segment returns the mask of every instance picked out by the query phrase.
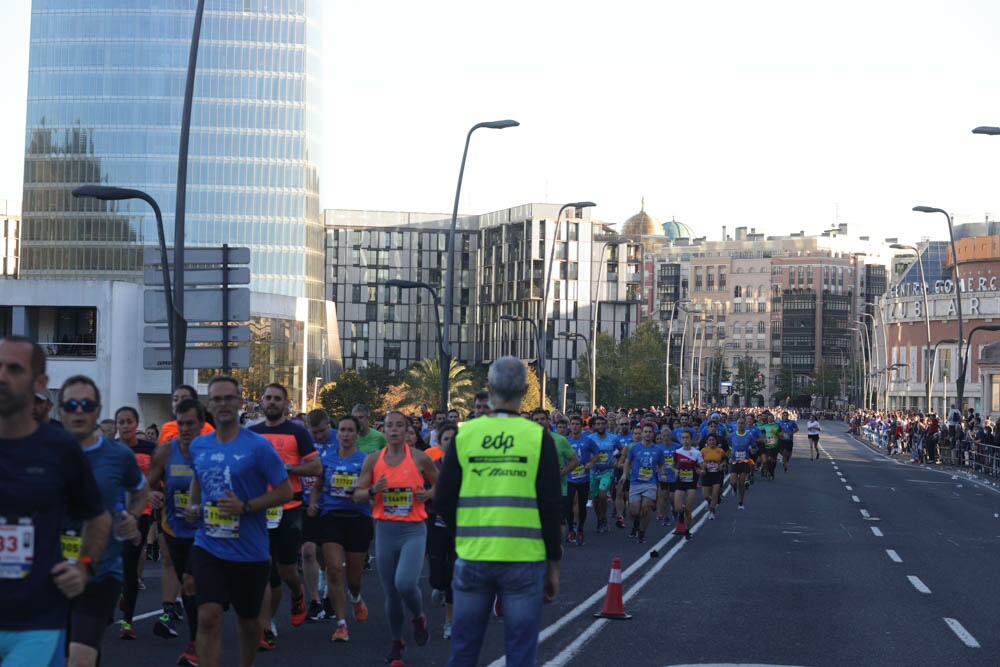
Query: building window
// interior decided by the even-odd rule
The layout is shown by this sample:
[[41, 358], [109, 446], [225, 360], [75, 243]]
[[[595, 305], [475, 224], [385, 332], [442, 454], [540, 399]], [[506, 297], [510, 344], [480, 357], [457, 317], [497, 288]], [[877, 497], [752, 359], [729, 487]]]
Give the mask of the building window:
[[96, 357], [96, 341], [97, 309], [92, 307], [28, 307], [27, 312], [29, 334], [51, 356]]
[[758, 323], [758, 334], [762, 334], [766, 333], [766, 326], [765, 322], [761, 321], [759, 322]]
[[352, 303], [361, 303], [361, 285], [352, 285], [352, 295], [351, 299]]
[[758, 305], [758, 313], [766, 313], [767, 311], [767, 306], [766, 302], [759, 302]]

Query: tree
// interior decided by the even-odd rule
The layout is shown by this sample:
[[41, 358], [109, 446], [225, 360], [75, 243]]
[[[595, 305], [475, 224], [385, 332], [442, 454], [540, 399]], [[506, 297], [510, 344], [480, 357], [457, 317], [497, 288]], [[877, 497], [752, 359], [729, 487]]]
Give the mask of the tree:
[[724, 402], [725, 398], [721, 392], [721, 382], [729, 381], [731, 377], [731, 373], [727, 365], [724, 353], [722, 348], [718, 348], [708, 360], [707, 371], [708, 371], [707, 382], [708, 394], [716, 405]]
[[813, 395], [824, 398], [827, 407], [840, 396], [840, 389], [841, 369], [833, 365], [823, 363], [812, 376], [812, 384], [810, 390]]
[[[439, 359], [422, 359], [412, 366], [404, 377], [404, 384], [406, 388], [405, 403], [411, 405], [427, 404], [429, 406], [439, 406], [441, 402], [441, 375]], [[449, 407], [461, 411], [470, 411], [474, 392], [471, 373], [462, 365], [451, 359], [449, 371], [449, 390], [450, 398]]]
[[383, 395], [385, 410], [396, 410], [406, 412], [415, 412], [419, 410], [419, 404], [413, 405], [406, 402], [406, 394], [407, 390], [406, 385], [401, 383], [397, 385], [390, 385]]
[[[598, 332], [596, 344], [597, 350], [597, 369], [596, 396], [595, 405], [604, 405], [615, 404], [620, 401], [621, 389], [621, 369], [618, 360], [618, 351], [614, 339], [609, 335], [603, 332]], [[581, 388], [589, 394], [590, 390], [590, 361], [585, 354], [581, 354], [579, 361], [580, 372], [576, 380], [576, 386], [579, 392]]]
[[377, 365], [369, 365], [359, 371], [360, 376], [370, 385], [376, 387], [379, 391], [384, 392], [388, 390], [390, 386], [397, 384], [400, 382], [399, 374], [384, 367]]
[[738, 360], [733, 378], [734, 392], [740, 396], [746, 405], [750, 404], [753, 398], [761, 393], [765, 385], [759, 363], [748, 354], [746, 354]]
[[320, 391], [320, 404], [334, 419], [338, 416], [349, 414], [356, 404], [365, 404], [373, 414], [381, 413], [384, 406], [382, 395], [377, 388], [370, 385], [355, 371], [348, 369], [343, 372], [337, 382], [328, 384], [322, 387]]
[[619, 344], [618, 363], [620, 374], [621, 397], [609, 403], [633, 407], [647, 408], [653, 405], [662, 405], [665, 399], [666, 381], [664, 370], [665, 358], [665, 338], [658, 325], [651, 320], [639, 325], [634, 333]]
[[782, 365], [777, 380], [776, 395], [777, 403], [784, 401], [786, 397], [790, 397], [796, 394], [797, 390], [795, 384], [795, 376], [793, 371], [790, 366]]
[[[522, 402], [522, 411], [531, 411], [535, 409], [539, 406], [540, 384], [537, 374], [533, 368], [527, 367], [527, 389]], [[544, 408], [551, 411], [554, 407], [552, 402], [547, 396]]]

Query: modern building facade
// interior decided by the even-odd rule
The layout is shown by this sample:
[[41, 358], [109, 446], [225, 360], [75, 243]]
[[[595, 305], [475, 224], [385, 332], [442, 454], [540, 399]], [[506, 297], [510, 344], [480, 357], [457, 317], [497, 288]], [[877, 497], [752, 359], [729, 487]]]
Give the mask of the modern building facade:
[[[32, 12], [19, 276], [24, 279], [116, 280], [142, 282], [142, 248], [158, 243], [154, 213], [140, 200], [109, 202], [72, 198], [71, 191], [82, 184], [101, 184], [144, 190], [160, 204], [168, 246], [173, 242], [179, 136], [187, 66], [196, 5], [195, 0], [167, 0], [160, 2], [33, 0]], [[321, 112], [320, 2], [312, 0], [242, 0], [238, 3], [207, 3], [203, 19], [193, 99], [186, 195], [185, 236], [187, 246], [248, 246], [251, 250], [251, 289], [254, 293], [302, 300], [292, 320], [303, 324], [300, 358], [288, 360], [295, 371], [284, 375], [295, 393], [319, 374], [329, 377], [337, 343], [323, 333], [336, 311], [324, 299], [324, 236], [318, 201]]]

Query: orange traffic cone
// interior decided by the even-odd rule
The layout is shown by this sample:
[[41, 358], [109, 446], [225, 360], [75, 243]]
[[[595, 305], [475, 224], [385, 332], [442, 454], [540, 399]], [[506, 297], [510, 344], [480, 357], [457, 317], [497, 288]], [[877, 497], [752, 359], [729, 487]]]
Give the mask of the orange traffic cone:
[[604, 604], [600, 613], [594, 614], [594, 617], [618, 620], [627, 620], [632, 618], [632, 616], [624, 612], [623, 603], [621, 565], [620, 558], [614, 558], [611, 569]]
[[675, 535], [685, 535], [687, 531], [687, 527], [683, 520], [678, 519], [675, 530], [673, 533]]

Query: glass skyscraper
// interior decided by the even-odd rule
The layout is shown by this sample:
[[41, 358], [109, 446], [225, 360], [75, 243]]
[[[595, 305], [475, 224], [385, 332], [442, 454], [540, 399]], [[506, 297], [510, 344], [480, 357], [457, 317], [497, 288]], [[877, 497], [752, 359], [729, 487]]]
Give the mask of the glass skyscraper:
[[[83, 278], [141, 280], [142, 246], [157, 244], [155, 218], [142, 201], [105, 202], [71, 197], [72, 189], [86, 183], [135, 188], [148, 192], [162, 208], [168, 245], [172, 243], [178, 146], [184, 88], [196, 0], [87, 0], [33, 0], [31, 29], [20, 277], [25, 278]], [[207, 0], [203, 19], [192, 113], [186, 208], [186, 242], [188, 246], [250, 246], [253, 291], [324, 300], [324, 233], [319, 211], [317, 163], [320, 155], [320, 0]]]

